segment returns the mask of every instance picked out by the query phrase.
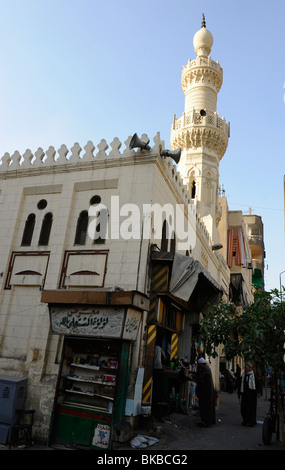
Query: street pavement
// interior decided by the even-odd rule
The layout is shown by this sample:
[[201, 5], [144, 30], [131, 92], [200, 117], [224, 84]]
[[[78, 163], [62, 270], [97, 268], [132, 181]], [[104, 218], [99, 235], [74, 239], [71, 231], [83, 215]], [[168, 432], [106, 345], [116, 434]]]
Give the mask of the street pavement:
[[[275, 450], [283, 450], [276, 439], [276, 433], [273, 433], [272, 439], [270, 445], [264, 445], [262, 438], [262, 424], [269, 410], [270, 403], [268, 399], [270, 394], [265, 391], [264, 395], [258, 399], [257, 412], [257, 425], [252, 427], [241, 426], [240, 404], [236, 393], [230, 394], [226, 392], [219, 392], [219, 403], [216, 409], [216, 424], [207, 428], [198, 427], [197, 423], [200, 422], [199, 411], [194, 409], [187, 415], [180, 413], [174, 413], [170, 414], [167, 420], [163, 422], [155, 420], [153, 428], [147, 430], [146, 425], [142, 426], [134, 431], [133, 437], [141, 435], [153, 437], [159, 441], [153, 445], [140, 449], [131, 448], [130, 441], [124, 443], [116, 442], [113, 443], [113, 451], [106, 451], [106, 454], [127, 455], [133, 451], [138, 455], [140, 453], [164, 453], [169, 451], [170, 454], [176, 451], [198, 451], [209, 450], [213, 451], [222, 450], [234, 451], [247, 450], [265, 450], [270, 451]], [[35, 444], [27, 449], [11, 448], [14, 450], [55, 450], [52, 448]], [[10, 447], [6, 446], [0, 446], [0, 450], [8, 450]]]
[[[224, 392], [219, 392], [219, 404], [216, 408], [216, 424], [207, 428], [197, 426], [200, 419], [198, 410], [192, 410], [188, 416], [181, 413], [174, 413], [169, 416], [169, 422], [163, 422], [155, 421], [154, 431], [149, 433], [144, 428], [138, 429], [135, 435], [139, 434], [156, 437], [159, 443], [147, 448], [153, 452], [159, 451], [188, 450], [282, 450], [276, 438], [276, 433], [273, 433], [270, 445], [264, 445], [262, 438], [262, 424], [269, 410], [270, 402], [268, 401], [269, 395], [265, 391], [264, 395], [258, 399], [257, 412], [257, 424], [253, 427], [241, 426], [240, 403], [236, 393], [231, 394]], [[115, 444], [114, 449], [123, 450], [131, 449], [129, 442], [120, 446]], [[140, 449], [144, 451], [148, 449]]]

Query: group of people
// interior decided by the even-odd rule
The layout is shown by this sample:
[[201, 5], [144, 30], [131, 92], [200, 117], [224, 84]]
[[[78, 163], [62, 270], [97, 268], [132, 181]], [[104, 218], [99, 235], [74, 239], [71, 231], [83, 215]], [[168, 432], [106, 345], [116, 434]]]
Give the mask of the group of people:
[[[242, 419], [242, 425], [247, 426], [254, 426], [256, 423], [257, 399], [262, 395], [262, 385], [253, 370], [252, 364], [246, 362], [243, 374], [241, 374], [241, 369], [237, 367], [237, 373], [231, 382], [236, 384], [235, 385], [240, 402], [240, 408]], [[215, 392], [210, 368], [207, 365], [205, 359], [201, 358], [198, 359], [197, 386], [197, 395], [199, 402], [200, 415], [202, 420], [202, 425], [209, 426], [215, 423], [215, 399], [214, 394]]]
[[[254, 426], [256, 422], [257, 399], [262, 395], [262, 386], [259, 380], [253, 370], [252, 364], [246, 362], [243, 374], [241, 374], [241, 368], [238, 366], [235, 374], [231, 378], [232, 387], [230, 391], [236, 390], [240, 401], [240, 407], [242, 419], [242, 425], [249, 426]], [[211, 370], [204, 357], [200, 357], [197, 362], [197, 372], [194, 374], [186, 374], [184, 379], [194, 381], [197, 383], [196, 390], [197, 396], [199, 403], [199, 407], [201, 422], [197, 424], [204, 427], [208, 427], [216, 423], [216, 415], [215, 411], [216, 401], [216, 392], [213, 381]], [[154, 389], [153, 398], [154, 406], [158, 401], [161, 393], [163, 368], [163, 363], [166, 357], [160, 345], [157, 345], [155, 349], [154, 368]]]

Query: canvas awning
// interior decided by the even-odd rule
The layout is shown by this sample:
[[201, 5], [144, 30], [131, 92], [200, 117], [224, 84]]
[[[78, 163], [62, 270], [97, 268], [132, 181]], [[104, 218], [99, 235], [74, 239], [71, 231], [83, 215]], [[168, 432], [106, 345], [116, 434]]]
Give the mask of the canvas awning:
[[175, 253], [173, 261], [172, 271], [169, 289], [169, 292], [173, 295], [185, 301], [190, 301], [193, 305], [196, 311], [201, 311], [208, 302], [214, 302], [219, 300], [222, 294], [222, 288], [207, 271], [200, 262], [191, 257]]

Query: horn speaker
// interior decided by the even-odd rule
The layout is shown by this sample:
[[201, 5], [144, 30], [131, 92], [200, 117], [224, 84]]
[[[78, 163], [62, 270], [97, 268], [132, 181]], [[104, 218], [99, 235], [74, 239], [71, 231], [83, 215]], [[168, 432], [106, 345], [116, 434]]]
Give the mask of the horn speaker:
[[150, 150], [152, 148], [148, 145], [149, 141], [146, 143], [139, 139], [136, 133], [135, 133], [132, 138], [130, 142], [129, 147], [131, 149], [136, 148], [140, 148], [142, 151], [142, 149], [146, 150]]
[[166, 150], [162, 150], [160, 154], [163, 157], [171, 157], [178, 165], [178, 163], [180, 159], [181, 153], [181, 148], [179, 148], [173, 151]]

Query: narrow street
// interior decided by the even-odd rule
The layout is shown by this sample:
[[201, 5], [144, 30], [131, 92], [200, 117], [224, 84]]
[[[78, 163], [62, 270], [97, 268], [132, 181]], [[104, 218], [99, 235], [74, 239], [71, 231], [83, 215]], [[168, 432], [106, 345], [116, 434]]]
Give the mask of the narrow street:
[[[257, 423], [255, 427], [246, 427], [241, 425], [241, 420], [239, 404], [239, 400], [236, 393], [230, 394], [224, 392], [220, 392], [219, 397], [219, 404], [216, 408], [216, 424], [208, 428], [201, 428], [196, 423], [200, 421], [198, 410], [193, 410], [188, 416], [181, 413], [174, 413], [170, 415], [169, 420], [162, 422], [154, 421], [155, 428], [152, 432], [148, 432], [146, 427], [142, 427], [134, 432], [134, 437], [138, 435], [150, 436], [155, 438], [159, 441], [151, 446], [139, 449], [133, 449], [128, 441], [123, 444], [117, 442], [113, 443], [113, 450], [104, 452], [106, 460], [115, 456], [128, 456], [133, 455], [132, 461], [137, 462], [140, 460], [140, 456], [151, 454], [163, 454], [182, 455], [180, 451], [187, 451], [188, 457], [190, 451], [217, 450], [225, 451], [254, 450], [277, 451], [282, 449], [276, 439], [276, 435], [274, 432], [270, 445], [264, 445], [262, 439], [262, 423], [268, 412], [270, 403], [268, 400], [269, 395], [265, 390], [264, 395], [258, 400], [257, 413]], [[14, 447], [13, 450], [56, 450], [56, 449], [35, 444], [27, 449]], [[0, 450], [9, 450], [9, 446], [1, 446]], [[76, 457], [73, 452], [67, 456], [73, 459]], [[99, 451], [97, 459], [102, 455]], [[52, 455], [49, 454], [49, 458], [53, 459]], [[265, 456], [260, 457], [264, 461]], [[60, 450], [64, 450], [63, 446]], [[96, 451], [91, 454], [96, 454]]]
[[[137, 434], [150, 435], [158, 439], [158, 443], [146, 449], [141, 449], [144, 451], [148, 449], [154, 452], [160, 450], [168, 451], [169, 450], [281, 450], [279, 444], [276, 440], [276, 435], [274, 432], [270, 445], [264, 445], [262, 439], [262, 424], [268, 412], [270, 403], [266, 397], [266, 390], [263, 396], [258, 400], [257, 411], [257, 423], [255, 427], [246, 427], [241, 425], [241, 420], [239, 400], [236, 393], [230, 394], [226, 392], [220, 392], [219, 397], [219, 404], [216, 408], [216, 424], [208, 428], [200, 428], [196, 423], [200, 421], [199, 416], [199, 412], [193, 410], [189, 416], [178, 413], [171, 414], [169, 422], [155, 422], [156, 430], [152, 434], [147, 434], [146, 429], [140, 429]], [[127, 443], [123, 445], [115, 445], [114, 449], [122, 450], [132, 449]]]

